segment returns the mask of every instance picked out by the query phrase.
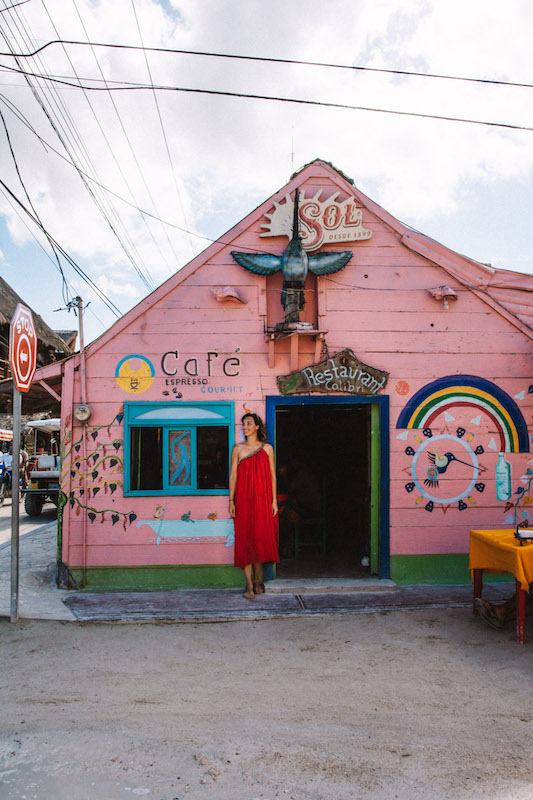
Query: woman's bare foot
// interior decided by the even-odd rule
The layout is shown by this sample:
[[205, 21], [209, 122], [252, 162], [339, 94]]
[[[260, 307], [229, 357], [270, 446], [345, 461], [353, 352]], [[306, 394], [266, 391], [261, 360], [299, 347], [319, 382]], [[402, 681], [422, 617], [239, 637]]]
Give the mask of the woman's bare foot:
[[252, 580], [254, 593], [257, 595], [265, 593], [265, 588], [263, 580], [263, 571], [262, 564], [259, 562], [253, 564], [253, 569]]
[[255, 596], [253, 586], [247, 586], [245, 591], [243, 595], [244, 598], [251, 600], [253, 600]]

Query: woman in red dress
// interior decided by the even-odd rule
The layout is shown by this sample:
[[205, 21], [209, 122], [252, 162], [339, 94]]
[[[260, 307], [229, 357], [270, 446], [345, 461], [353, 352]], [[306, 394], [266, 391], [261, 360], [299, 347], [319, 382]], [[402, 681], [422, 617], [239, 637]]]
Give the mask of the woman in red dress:
[[266, 442], [266, 430], [260, 417], [252, 412], [243, 416], [242, 423], [245, 442], [236, 444], [232, 449], [229, 488], [229, 514], [234, 518], [235, 538], [235, 551], [234, 564], [244, 570], [246, 585], [244, 597], [251, 600], [255, 595], [265, 592], [262, 576], [262, 562], [279, 562], [278, 547], [278, 514], [274, 452], [272, 446]]

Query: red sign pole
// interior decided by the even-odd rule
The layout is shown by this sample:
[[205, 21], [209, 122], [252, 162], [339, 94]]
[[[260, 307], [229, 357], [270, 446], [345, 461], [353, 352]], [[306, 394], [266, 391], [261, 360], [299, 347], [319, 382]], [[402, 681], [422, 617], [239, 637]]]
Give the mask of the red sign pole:
[[13, 379], [13, 436], [12, 459], [12, 506], [11, 529], [11, 583], [10, 606], [10, 620], [13, 624], [18, 618], [19, 580], [19, 513], [20, 491], [20, 448], [21, 426], [21, 393], [29, 390], [36, 368], [37, 346], [37, 337], [31, 311], [22, 304], [18, 304], [11, 322], [9, 347], [10, 363]]

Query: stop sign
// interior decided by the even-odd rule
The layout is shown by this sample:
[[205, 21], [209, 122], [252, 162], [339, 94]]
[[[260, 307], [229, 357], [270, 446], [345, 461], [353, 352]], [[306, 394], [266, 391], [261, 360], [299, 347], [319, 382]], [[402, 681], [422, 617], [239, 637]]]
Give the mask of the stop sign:
[[10, 342], [9, 355], [11, 368], [16, 388], [22, 392], [28, 392], [36, 369], [37, 349], [37, 338], [31, 310], [19, 303], [16, 308], [10, 326]]

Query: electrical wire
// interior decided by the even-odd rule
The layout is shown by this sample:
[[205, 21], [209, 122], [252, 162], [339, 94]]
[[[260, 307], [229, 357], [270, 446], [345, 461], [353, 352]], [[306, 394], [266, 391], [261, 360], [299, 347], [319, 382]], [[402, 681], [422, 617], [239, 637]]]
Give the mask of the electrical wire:
[[0, 185], [5, 191], [15, 202], [29, 217], [40, 230], [52, 241], [58, 250], [81, 278], [86, 282], [105, 304], [112, 313], [118, 318], [122, 317], [122, 313], [118, 308], [97, 285], [71, 257], [50, 233], [45, 231], [44, 227], [39, 221], [10, 189], [4, 181], [0, 178]]
[[[533, 88], [533, 84], [527, 83], [484, 78], [471, 77], [393, 69], [369, 67], [292, 59], [254, 56], [172, 48], [150, 47], [100, 42], [88, 42], [58, 39], [49, 41], [34, 51], [15, 54], [21, 58], [30, 58], [47, 48], [58, 44], [84, 46], [88, 44], [94, 47], [128, 50], [140, 50], [163, 53], [239, 60], [325, 68], [401, 76], [475, 83], [490, 85], [523, 88]], [[14, 54], [0, 52], [0, 56], [10, 56]]]
[[[176, 192], [185, 224], [193, 257], [196, 255], [191, 236], [178, 183], [174, 165], [165, 129], [156, 91], [153, 88], [153, 96], [164, 142]], [[144, 43], [141, 29], [136, 9], [134, 0], [131, 0], [132, 7], [143, 51], [146, 66], [151, 86], [153, 87], [153, 80], [146, 49], [144, 47]]]
[[460, 123], [531, 132], [533, 127], [514, 124], [480, 120], [465, 118], [388, 109], [322, 101], [238, 92], [163, 85], [150, 85], [139, 83], [131, 83], [106, 80], [106, 87], [92, 86], [81, 86], [66, 79], [61, 79], [23, 71], [0, 64], [0, 68], [12, 72], [52, 81], [65, 86], [69, 86], [77, 89], [84, 88], [89, 91], [101, 92], [106, 91], [112, 92], [153, 90], [178, 92], [227, 97], [241, 98], [279, 102], [327, 108], [335, 108], [347, 110], [368, 112]]
[[[21, 214], [19, 209], [15, 206], [10, 197], [6, 193], [4, 189], [0, 185], [0, 189], [5, 199], [9, 204], [27, 230], [29, 234], [35, 241], [37, 245], [43, 252], [46, 257], [53, 265], [57, 269], [58, 265], [50, 255], [35, 234]], [[107, 327], [93, 309], [88, 307], [88, 303], [86, 307], [99, 323], [104, 331], [105, 331]], [[74, 297], [76, 293], [74, 288], [65, 276], [65, 280]], [[64, 309], [56, 309], [60, 311]]]
[[4, 7], [6, 8], [0, 9], [0, 13], [3, 13], [4, 11], [8, 11], [19, 6], [24, 4], [28, 2], [30, 2], [30, 0], [19, 0], [21, 1], [16, 3], [9, 6]]
[[[0, 118], [4, 128], [8, 144], [12, 158], [18, 178], [28, 201], [36, 217], [42, 225], [41, 220], [32, 202], [22, 177], [14, 150], [12, 144], [10, 134], [4, 117], [0, 109]], [[64, 303], [68, 302], [68, 286], [61, 264], [58, 253], [50, 239], [48, 240], [56, 259], [58, 268], [62, 278], [62, 294]]]
[[[84, 96], [94, 119], [107, 146], [109, 152], [119, 172], [132, 200], [135, 202], [136, 199], [125, 174], [117, 158], [114, 150], [108, 138], [97, 114], [86, 91], [84, 91]], [[158, 242], [153, 233], [144, 216], [140, 213], [140, 217], [148, 233], [171, 274], [171, 270], [165, 255], [161, 249]], [[73, 62], [71, 59], [66, 47], [62, 48], [74, 74], [80, 83], [81, 82]], [[42, 0], [43, 7], [56, 34], [60, 36], [44, 0]], [[130, 239], [130, 243], [136, 251], [139, 262], [142, 263], [142, 259], [134, 243]], [[153, 280], [145, 264], [143, 264], [145, 271], [151, 280]]]
[[[90, 47], [98, 69], [105, 85], [104, 91], [109, 92], [109, 97], [124, 136], [139, 173], [154, 209], [158, 212], [158, 207], [149, 187], [132, 144], [113, 97], [110, 91], [105, 77], [99, 61], [93, 47]], [[163, 233], [175, 258], [179, 269], [180, 261], [167, 231], [163, 228]], [[76, 0], [72, 0], [75, 9], [85, 34], [90, 44], [90, 38], [82, 17], [76, 4]]]
[[[142, 271], [136, 263], [117, 229], [116, 225], [111, 219], [91, 187], [84, 178], [82, 171], [78, 169], [78, 167], [64, 127], [62, 131], [60, 129], [60, 124], [58, 120], [54, 121], [52, 109], [47, 108], [37, 89], [31, 82], [28, 74], [25, 78], [31, 90], [33, 95], [49, 122], [78, 171], [79, 176], [93, 201], [102, 214], [112, 232], [119, 242], [128, 259], [149, 291], [153, 290], [155, 284], [146, 278]], [[9, 41], [2, 29], [0, 32], [9, 48]], [[13, 34], [8, 22], [6, 21], [7, 26]], [[70, 130], [74, 127], [71, 119]], [[43, 79], [46, 80], [47, 76], [43, 74]], [[29, 33], [25, 33], [29, 38]], [[16, 58], [16, 63], [19, 63]]]
[[[56, 149], [37, 132], [22, 113], [11, 101], [0, 93], [0, 100], [22, 124], [24, 124], [39, 141], [44, 148], [51, 151], [71, 167], [78, 169], [67, 157]], [[86, 178], [125, 204], [141, 213], [161, 223], [184, 233], [189, 232], [183, 228], [168, 220], [156, 216], [147, 210], [135, 205], [89, 175], [85, 174]], [[222, 238], [215, 239], [191, 231], [191, 236], [201, 239], [210, 243], [219, 243], [223, 245], [232, 245], [234, 242], [225, 242]], [[268, 250], [261, 250], [257, 248], [252, 248], [245, 245], [240, 245], [240, 248], [252, 252], [271, 252]]]
[[[27, 199], [35, 215], [41, 224], [42, 224], [41, 220], [36, 209], [32, 202], [21, 175], [12, 144], [11, 139], [5, 119], [2, 114], [2, 121], [6, 135], [6, 137], [16, 171], [20, 182]], [[58, 269], [59, 269], [62, 279], [62, 294], [64, 302], [67, 302], [68, 298], [68, 291], [66, 281], [61, 264], [58, 253], [53, 244], [50, 238], [48, 238], [49, 243], [56, 259]], [[10, 27], [9, 26], [9, 22], [5, 23]], [[47, 235], [46, 230], [44, 235]], [[17, 14], [20, 12], [14, 12]]]
[[[39, 240], [24, 218], [21, 214], [19, 209], [14, 205], [12, 200], [6, 193], [4, 189], [0, 187], [4, 197], [18, 217], [29, 233], [55, 268], [59, 270], [62, 279], [67, 285], [72, 292], [74, 297], [75, 292], [73, 287], [65, 276], [60, 264], [58, 265], [56, 253], [56, 260], [53, 259]], [[63, 299], [65, 302], [65, 298], [63, 294]]]

